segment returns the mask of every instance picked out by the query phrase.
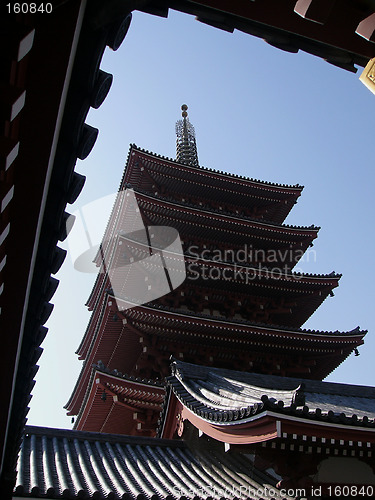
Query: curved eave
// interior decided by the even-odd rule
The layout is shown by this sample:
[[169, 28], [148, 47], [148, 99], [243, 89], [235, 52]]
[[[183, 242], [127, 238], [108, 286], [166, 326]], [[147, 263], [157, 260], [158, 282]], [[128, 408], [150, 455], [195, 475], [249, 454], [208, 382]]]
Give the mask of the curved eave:
[[332, 418], [319, 421], [313, 416], [309, 418], [299, 410], [291, 411], [292, 415], [283, 415], [282, 413], [263, 409], [257, 414], [243, 422], [239, 421], [219, 425], [196, 414], [183, 405], [182, 418], [189, 420], [200, 431], [218, 441], [234, 445], [249, 445], [271, 441], [277, 438], [290, 439], [294, 436], [314, 438], [313, 445], [318, 439], [318, 445], [323, 446], [327, 439], [332, 446], [331, 440], [341, 440], [357, 442], [360, 447], [362, 442], [371, 443], [373, 448], [375, 441], [375, 427], [374, 423], [369, 424], [371, 427], [361, 428], [362, 421], [355, 426], [350, 418], [346, 424], [337, 422], [337, 418]]
[[272, 440], [278, 437], [278, 431], [277, 420], [273, 418], [269, 418], [266, 414], [254, 417], [243, 423], [236, 423], [236, 425], [223, 425], [221, 426], [213, 424], [212, 422], [200, 417], [190, 410], [183, 404], [182, 418], [187, 419], [198, 429], [205, 434], [220, 442], [231, 444], [243, 445], [248, 444], [254, 444]]
[[207, 367], [174, 360], [171, 366], [172, 375], [167, 378], [167, 383], [174, 395], [183, 406], [202, 420], [219, 427], [243, 426], [254, 421], [266, 412], [271, 412], [282, 418], [301, 419], [307, 421], [326, 424], [356, 426], [372, 429], [375, 437], [375, 408], [374, 403], [375, 387], [336, 383], [309, 379], [303, 380], [299, 377], [285, 377]]
[[106, 286], [111, 286], [108, 277], [103, 273], [99, 273], [100, 279], [97, 281], [101, 283], [101, 290], [99, 290], [96, 299], [96, 303], [81, 341], [78, 348], [77, 347], [76, 353], [79, 357], [80, 360], [84, 360], [86, 357], [91, 345], [92, 345], [93, 337], [97, 331], [100, 326], [101, 320], [102, 322], [102, 317], [105, 312], [106, 305], [108, 300], [107, 293], [103, 288]]
[[[185, 258], [188, 269], [190, 264], [195, 264], [198, 269], [204, 266], [211, 269], [216, 268], [222, 271], [227, 269], [233, 276], [233, 280], [222, 272], [215, 276], [215, 281], [219, 280], [227, 282], [235, 281], [236, 271], [244, 270], [244, 272], [247, 277], [246, 284], [250, 284], [255, 281], [262, 283], [266, 283], [270, 286], [275, 285], [276, 287], [283, 286], [287, 286], [293, 284], [296, 291], [306, 287], [306, 292], [309, 288], [324, 287], [328, 287], [332, 289], [337, 287], [342, 276], [341, 274], [332, 273], [328, 274], [307, 274], [286, 272], [275, 264], [274, 271], [263, 265], [257, 267], [253, 267], [245, 264], [231, 263], [202, 259], [196, 259], [187, 255]], [[238, 281], [244, 281], [239, 273]], [[272, 268], [272, 263], [268, 265]], [[283, 282], [283, 285], [278, 284]]]
[[[225, 319], [215, 319], [209, 316], [203, 314], [199, 316], [193, 313], [173, 311], [165, 308], [158, 308], [147, 305], [134, 305], [134, 307], [121, 311], [121, 315], [133, 321], [140, 321], [148, 325], [157, 326], [162, 334], [173, 328], [177, 331], [186, 332], [192, 331], [192, 335], [204, 336], [206, 331], [208, 336], [210, 330], [218, 335], [223, 335], [227, 341], [231, 341], [238, 342], [237, 335], [241, 334], [247, 336], [253, 335], [255, 337], [259, 336], [272, 339], [279, 338], [289, 339], [293, 341], [319, 342], [336, 343], [349, 343], [355, 346], [361, 344], [367, 331], [362, 331], [358, 329], [346, 332], [334, 332], [310, 330], [271, 326], [267, 325], [258, 325], [243, 321], [232, 321]], [[120, 307], [121, 307], [121, 300], [117, 299]]]
[[190, 216], [192, 221], [196, 219], [202, 221], [203, 219], [207, 220], [206, 224], [210, 226], [214, 224], [223, 226], [228, 225], [232, 230], [243, 231], [247, 229], [251, 231], [258, 230], [269, 234], [268, 238], [272, 239], [272, 234], [281, 234], [288, 236], [301, 237], [315, 239], [320, 227], [290, 226], [279, 223], [265, 222], [249, 218], [244, 218], [235, 214], [231, 215], [203, 208], [181, 203], [166, 199], [157, 195], [144, 192], [140, 190], [134, 189], [138, 201], [140, 205], [148, 203], [155, 207], [156, 210], [164, 210], [169, 218], [180, 220], [182, 215], [183, 220]]
[[[5, 122], [0, 143], [2, 188], [7, 199], [3, 200], [2, 223], [11, 222], [11, 229], [0, 227], [2, 239], [0, 260], [4, 282], [2, 297], [2, 325], [8, 336], [7, 351], [5, 369], [3, 398], [4, 416], [0, 423], [0, 488], [4, 497], [14, 477], [15, 462], [36, 373], [38, 369], [37, 362], [42, 350], [40, 346], [48, 330], [44, 326], [54, 306], [50, 302], [59, 282], [50, 275], [55, 275], [63, 263], [66, 251], [57, 246], [67, 235], [65, 206], [74, 202], [83, 187], [84, 177], [74, 171], [77, 158], [85, 159], [93, 147], [98, 131], [84, 123], [90, 106], [100, 107], [110, 86], [111, 75], [100, 73], [99, 66], [110, 33], [111, 11], [99, 31], [93, 30], [85, 10], [86, 1], [69, 1], [51, 3], [51, 13], [40, 15], [9, 12], [1, 30], [2, 44], [1, 60], [2, 66], [2, 117]], [[106, 79], [105, 90], [97, 83]], [[19, 243], [20, 233], [23, 237], [22, 249]], [[4, 438], [8, 441], [3, 455]], [[16, 296], [12, 285], [17, 282]]]
[[216, 204], [222, 204], [224, 199], [229, 210], [242, 211], [244, 206], [255, 210], [260, 219], [264, 218], [280, 223], [284, 221], [296, 202], [303, 188], [297, 185], [293, 186], [281, 185], [248, 179], [238, 176], [209, 170], [202, 167], [193, 167], [167, 159], [163, 161], [160, 157], [150, 156], [146, 153], [131, 149], [120, 190], [129, 182], [134, 188], [141, 188], [151, 193], [155, 190], [155, 186], [162, 186], [164, 190], [173, 194], [173, 198], [183, 200], [186, 196], [186, 188], [195, 199], [200, 199]]
[[[92, 371], [85, 395], [73, 429], [100, 432], [110, 432], [122, 434], [134, 432], [136, 424], [133, 417], [137, 411], [151, 411], [161, 413], [166, 389], [155, 384], [140, 380], [121, 377], [103, 372], [94, 367]], [[112, 423], [107, 421], [110, 412]]]
[[[350, 414], [336, 413], [332, 410], [321, 411], [320, 408], [310, 408], [306, 406], [283, 406], [282, 402], [271, 402], [266, 396], [262, 396], [262, 401], [243, 408], [227, 410], [221, 410], [208, 406], [194, 398], [175, 377], [171, 376], [166, 381], [171, 388], [174, 396], [181, 404], [183, 409], [181, 413], [182, 419], [186, 418], [196, 427], [208, 435], [222, 441], [233, 444], [249, 444], [267, 440], [282, 436], [281, 427], [277, 433], [276, 425], [269, 427], [270, 422], [276, 424], [276, 420], [282, 421], [293, 422], [296, 428], [304, 429], [299, 433], [306, 435], [322, 435], [322, 428], [328, 435], [332, 432], [332, 428], [338, 428], [356, 432], [362, 432], [368, 436], [368, 440], [375, 444], [375, 418], [364, 415], [359, 417], [355, 414], [355, 407]], [[269, 430], [265, 433], [264, 423]], [[317, 432], [314, 427], [321, 428]]]

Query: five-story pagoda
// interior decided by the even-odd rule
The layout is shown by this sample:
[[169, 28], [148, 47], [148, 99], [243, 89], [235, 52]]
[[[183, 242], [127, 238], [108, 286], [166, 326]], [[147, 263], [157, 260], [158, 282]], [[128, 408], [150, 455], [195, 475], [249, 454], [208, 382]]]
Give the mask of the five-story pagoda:
[[[170, 358], [206, 367], [304, 379], [322, 380], [362, 343], [365, 331], [334, 332], [305, 330], [301, 327], [338, 284], [341, 275], [306, 275], [293, 273], [293, 269], [317, 236], [318, 226], [299, 227], [283, 224], [302, 191], [303, 187], [268, 183], [199, 166], [194, 129], [187, 116], [187, 105], [182, 105], [182, 119], [176, 123], [177, 143], [177, 160], [165, 158], [131, 145], [119, 192], [96, 261], [100, 271], [87, 303], [92, 315], [77, 353], [84, 363], [72, 395], [66, 406], [69, 415], [77, 415], [75, 428], [79, 430], [155, 436], [165, 396], [165, 379], [170, 373]], [[175, 246], [169, 253], [163, 251], [163, 232], [156, 233], [152, 228], [173, 228], [180, 238], [183, 255], [178, 258]], [[168, 284], [158, 293], [149, 277], [160, 271]], [[144, 298], [133, 298], [144, 290]]]

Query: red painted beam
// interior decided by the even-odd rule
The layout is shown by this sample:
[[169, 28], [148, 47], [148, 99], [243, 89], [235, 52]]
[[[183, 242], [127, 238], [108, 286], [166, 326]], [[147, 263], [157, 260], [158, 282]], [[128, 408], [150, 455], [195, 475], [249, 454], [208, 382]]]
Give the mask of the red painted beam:
[[295, 12], [305, 19], [321, 24], [325, 24], [329, 17], [336, 2], [336, 0], [298, 0], [295, 5], [294, 12]]
[[375, 13], [373, 13], [358, 24], [356, 31], [357, 34], [369, 41], [375, 43]]

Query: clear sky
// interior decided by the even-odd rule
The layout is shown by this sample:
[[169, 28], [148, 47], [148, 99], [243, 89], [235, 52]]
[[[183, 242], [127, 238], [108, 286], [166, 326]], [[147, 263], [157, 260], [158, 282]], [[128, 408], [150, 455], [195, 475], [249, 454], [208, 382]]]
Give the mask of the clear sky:
[[[189, 117], [196, 130], [199, 161], [203, 166], [273, 182], [304, 185], [305, 189], [285, 223], [306, 226], [314, 224], [321, 227], [314, 249], [316, 258], [301, 263], [302, 271], [315, 274], [335, 272], [344, 274], [333, 298], [329, 297], [304, 326], [311, 329], [348, 331], [358, 326], [369, 331], [357, 358], [353, 354], [326, 380], [375, 386], [373, 357], [375, 351], [374, 304], [375, 274], [372, 258], [374, 242], [374, 165], [372, 153], [375, 97], [358, 80], [362, 67], [354, 74], [335, 67], [320, 59], [304, 53], [289, 54], [268, 45], [263, 41], [239, 32], [230, 34], [197, 22], [194, 17], [170, 11], [168, 19], [135, 12], [128, 34], [118, 52], [106, 51], [100, 68], [115, 75], [111, 91], [99, 110], [92, 110], [86, 121], [100, 130], [96, 145], [86, 161], [77, 161], [76, 171], [87, 177], [84, 190], [73, 207], [66, 207], [70, 212], [91, 201], [118, 190], [130, 143], [164, 156], [175, 158], [175, 121], [181, 117], [180, 104], [189, 104]], [[32, 425], [71, 428], [71, 423], [63, 407], [70, 397], [82, 365], [75, 353], [85, 331], [89, 317], [85, 305], [96, 275], [86, 275], [74, 270], [69, 256], [58, 274], [60, 285], [53, 299], [55, 307], [48, 324], [49, 332], [45, 341], [28, 421]]]

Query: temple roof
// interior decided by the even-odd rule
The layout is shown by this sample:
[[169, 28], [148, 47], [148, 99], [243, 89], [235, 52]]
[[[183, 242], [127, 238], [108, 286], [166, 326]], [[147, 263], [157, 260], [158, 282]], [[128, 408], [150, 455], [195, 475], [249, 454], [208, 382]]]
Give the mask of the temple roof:
[[159, 325], [167, 333], [166, 327], [172, 328], [174, 324], [178, 324], [182, 335], [184, 330], [199, 331], [203, 334], [206, 329], [215, 328], [233, 334], [237, 331], [242, 330], [250, 333], [251, 331], [273, 336], [284, 333], [293, 336], [296, 340], [299, 336], [311, 339], [313, 337], [329, 339], [334, 342], [341, 337], [362, 339], [368, 330], [362, 330], [358, 327], [349, 331], [324, 331], [266, 324], [247, 321], [234, 318], [230, 320], [202, 313], [164, 307], [158, 304], [149, 303], [144, 305], [139, 305], [120, 312], [124, 316], [147, 323], [151, 320], [153, 325]]
[[131, 145], [123, 178], [120, 185], [120, 191], [128, 184], [137, 189], [143, 189], [151, 194], [162, 187], [165, 192], [182, 201], [188, 194], [202, 201], [217, 201], [224, 205], [228, 205], [234, 213], [236, 208], [255, 206], [262, 209], [260, 217], [264, 214], [271, 221], [282, 223], [296, 202], [304, 186], [280, 184], [262, 181], [200, 166], [196, 166], [180, 163], [172, 159], [164, 157], [140, 148], [133, 144]]
[[[193, 167], [190, 165], [180, 164], [178, 165], [189, 171], [195, 171], [193, 170], [207, 172], [207, 176], [210, 173], [223, 177], [231, 179], [237, 179], [238, 183], [249, 185], [253, 185], [261, 189], [268, 189], [282, 192], [293, 191], [302, 191], [304, 187], [298, 184], [293, 185], [260, 180], [245, 176], [221, 171], [211, 168], [199, 165], [199, 167]], [[171, 163], [178, 163], [174, 159], [166, 157], [139, 147], [133, 143], [130, 146], [129, 157], [132, 152], [137, 152], [142, 153], [146, 156], [152, 157], [156, 160], [162, 160]]]
[[153, 224], [163, 224], [167, 223], [180, 231], [182, 235], [191, 234], [202, 237], [206, 240], [221, 240], [223, 236], [218, 237], [218, 232], [225, 235], [226, 239], [232, 243], [242, 243], [245, 237], [252, 240], [254, 239], [261, 249], [267, 240], [269, 244], [280, 246], [308, 240], [308, 244], [317, 237], [319, 227], [312, 225], [308, 226], [293, 226], [251, 218], [220, 210], [214, 210], [204, 204], [198, 206], [184, 202], [177, 202], [173, 199], [148, 193], [142, 190], [134, 189], [138, 203], [144, 213]]
[[[188, 277], [181, 287], [186, 296], [196, 298], [195, 302], [201, 301], [199, 305], [195, 304], [196, 311], [202, 310], [201, 306], [208, 312], [212, 309], [218, 309], [233, 302], [240, 301], [253, 309], [252, 301], [256, 296], [263, 304], [263, 308], [259, 309], [262, 318], [264, 309], [269, 301], [276, 301], [274, 311], [270, 306], [266, 311], [268, 315], [267, 319], [252, 319], [274, 325], [282, 325], [295, 328], [301, 327], [329, 295], [333, 295], [331, 290], [338, 285], [338, 278], [321, 276], [312, 278], [308, 277], [293, 279], [293, 276], [282, 276], [279, 280], [275, 277], [259, 276], [257, 272], [252, 270], [248, 272], [240, 270], [233, 279], [214, 279], [217, 274], [210, 276], [211, 267], [207, 266], [202, 270], [198, 267], [188, 269]], [[124, 291], [116, 297], [117, 302], [122, 301], [128, 305], [132, 303], [137, 304], [131, 297], [129, 292]], [[116, 276], [111, 282], [119, 289], [121, 282]], [[190, 305], [181, 309], [188, 310], [194, 306]], [[213, 265], [212, 268], [215, 272], [220, 267]], [[227, 316], [219, 313], [224, 321]], [[239, 306], [234, 308], [239, 312]], [[175, 290], [174, 295], [180, 292]], [[280, 310], [276, 309], [279, 304]], [[229, 268], [224, 268], [226, 272]]]
[[375, 429], [375, 387], [360, 386], [311, 380], [265, 375], [199, 366], [174, 360], [172, 367], [173, 375], [168, 378], [168, 383], [176, 396], [188, 409], [202, 419], [213, 423], [217, 426], [226, 425], [230, 422], [234, 425], [245, 423], [255, 415], [270, 411], [280, 414], [314, 420]]
[[[136, 361], [141, 354], [143, 347], [139, 339], [144, 334], [150, 334], [165, 341], [198, 345], [211, 345], [218, 349], [248, 352], [270, 352], [288, 356], [292, 348], [297, 355], [314, 356], [315, 366], [310, 368], [310, 377], [319, 378], [325, 377], [355, 349], [362, 344], [366, 331], [358, 328], [345, 332], [329, 332], [255, 323], [234, 318], [230, 320], [224, 317], [210, 315], [186, 310], [180, 310], [151, 303], [130, 308], [118, 313], [114, 298], [108, 294], [100, 309], [96, 309], [95, 321], [87, 332], [79, 353], [85, 361], [72, 395], [66, 406], [73, 414], [78, 411], [91, 373], [92, 364], [102, 360], [106, 365], [127, 373], [131, 372]], [[121, 300], [117, 300], [121, 308]]]
[[232, 455], [216, 449], [214, 455], [208, 450], [190, 450], [182, 441], [95, 433], [37, 427], [26, 427], [18, 464], [18, 473], [14, 497], [54, 498], [125, 499], [173, 499], [201, 497], [215, 500], [245, 496], [250, 499], [260, 498], [263, 492], [269, 491], [269, 497], [282, 498], [274, 486], [276, 481], [267, 474], [256, 470], [252, 461], [244, 455]]

